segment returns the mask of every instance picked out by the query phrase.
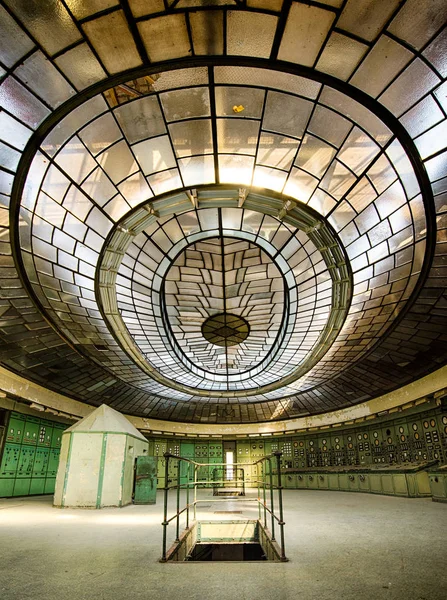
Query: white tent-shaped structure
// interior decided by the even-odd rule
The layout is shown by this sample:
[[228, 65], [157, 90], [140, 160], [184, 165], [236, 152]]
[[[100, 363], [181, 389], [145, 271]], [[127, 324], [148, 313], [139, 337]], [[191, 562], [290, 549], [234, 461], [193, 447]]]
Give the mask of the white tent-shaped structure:
[[127, 419], [124, 415], [103, 404], [86, 417], [65, 431], [62, 438], [61, 456], [57, 475], [54, 499], [54, 505], [60, 507], [80, 507], [99, 508], [109, 506], [121, 507], [130, 503], [132, 499], [134, 457], [148, 453], [148, 441]]

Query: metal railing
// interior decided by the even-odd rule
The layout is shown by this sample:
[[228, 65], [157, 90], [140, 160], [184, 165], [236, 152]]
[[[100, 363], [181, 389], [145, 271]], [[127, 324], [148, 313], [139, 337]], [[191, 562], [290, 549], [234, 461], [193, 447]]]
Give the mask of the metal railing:
[[214, 464], [214, 468], [212, 472], [213, 494], [215, 496], [219, 495], [219, 488], [235, 490], [240, 496], [245, 496], [245, 470], [243, 467], [239, 467], [232, 465], [220, 464], [218, 465]]
[[[180, 542], [180, 516], [185, 513], [185, 530], [190, 529], [190, 511], [193, 510], [193, 521], [197, 521], [197, 505], [201, 503], [224, 502], [226, 497], [216, 499], [208, 498], [197, 499], [197, 488], [206, 485], [215, 485], [229, 483], [223, 479], [219, 481], [198, 479], [199, 469], [205, 467], [228, 467], [227, 463], [199, 463], [192, 460], [169, 453], [165, 453], [165, 480], [164, 495], [162, 553], [161, 562], [167, 562], [167, 528], [172, 521], [176, 521], [175, 544]], [[258, 491], [257, 498], [233, 497], [231, 502], [257, 502], [259, 509], [259, 522], [262, 522], [262, 513], [264, 516], [264, 527], [267, 531], [267, 512], [270, 516], [270, 529], [271, 541], [276, 542], [275, 533], [275, 523], [279, 526], [280, 532], [279, 548], [281, 561], [287, 561], [285, 553], [283, 503], [282, 490], [281, 465], [280, 460], [282, 452], [274, 452], [273, 454], [250, 463], [232, 464], [233, 471], [251, 466], [260, 466], [261, 473], [253, 483], [257, 484]], [[168, 519], [168, 505], [169, 493], [172, 489], [176, 491], [176, 513]], [[172, 479], [169, 474], [169, 467], [170, 461], [177, 461], [177, 481], [171, 485]], [[186, 491], [186, 503], [184, 507], [180, 508], [181, 489]], [[279, 517], [275, 512], [274, 491], [277, 491]], [[179, 467], [182, 463], [187, 465], [186, 473]], [[186, 478], [186, 482], [181, 483], [181, 478]], [[191, 502], [191, 490], [194, 494]], [[277, 463], [272, 467], [273, 460]]]

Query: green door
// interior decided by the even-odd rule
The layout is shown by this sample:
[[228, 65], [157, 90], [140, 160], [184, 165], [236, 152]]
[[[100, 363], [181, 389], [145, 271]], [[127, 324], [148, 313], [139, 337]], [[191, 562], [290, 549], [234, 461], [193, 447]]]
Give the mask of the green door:
[[157, 477], [157, 458], [150, 456], [136, 456], [134, 503], [135, 504], [156, 504]]

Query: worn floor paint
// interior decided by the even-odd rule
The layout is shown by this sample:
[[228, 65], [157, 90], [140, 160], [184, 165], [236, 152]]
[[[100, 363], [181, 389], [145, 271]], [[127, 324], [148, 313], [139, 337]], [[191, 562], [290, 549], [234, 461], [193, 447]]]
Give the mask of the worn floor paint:
[[[0, 499], [0, 599], [5, 600], [116, 600], [138, 599], [189, 600], [206, 600], [228, 598], [240, 600], [382, 600], [445, 600], [447, 585], [447, 505], [432, 502], [428, 499], [410, 499], [359, 494], [285, 490], [286, 549], [290, 563], [193, 563], [161, 564], [157, 562], [161, 552], [162, 492], [158, 492], [158, 504], [154, 506], [130, 506], [120, 509], [85, 510], [52, 508], [50, 497]], [[214, 515], [215, 511], [242, 510], [241, 518], [256, 517], [255, 504], [226, 501], [211, 504], [211, 491], [201, 491], [202, 497], [207, 500], [201, 512], [202, 517], [222, 519], [222, 514]], [[233, 513], [229, 518], [239, 518]]]

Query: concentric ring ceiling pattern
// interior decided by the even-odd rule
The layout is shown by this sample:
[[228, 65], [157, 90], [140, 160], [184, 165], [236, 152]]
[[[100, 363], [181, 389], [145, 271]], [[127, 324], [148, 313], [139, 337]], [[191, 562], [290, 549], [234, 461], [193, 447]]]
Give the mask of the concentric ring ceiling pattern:
[[[182, 420], [261, 420], [313, 413], [358, 402], [413, 379], [445, 360], [442, 336], [444, 279], [440, 259], [432, 262], [438, 226], [438, 256], [443, 244], [446, 118], [445, 3], [343, 2], [312, 3], [252, 0], [228, 2], [151, 2], [106, 0], [26, 3], [0, 1], [0, 94], [1, 205], [8, 207], [10, 192], [14, 258], [3, 260], [1, 335], [5, 341], [4, 365], [61, 391], [96, 404], [104, 401], [130, 413]], [[249, 332], [245, 340], [228, 348], [213, 344], [202, 335], [203, 323], [211, 316], [229, 313], [247, 320]], [[3, 255], [11, 254], [5, 237]]]

